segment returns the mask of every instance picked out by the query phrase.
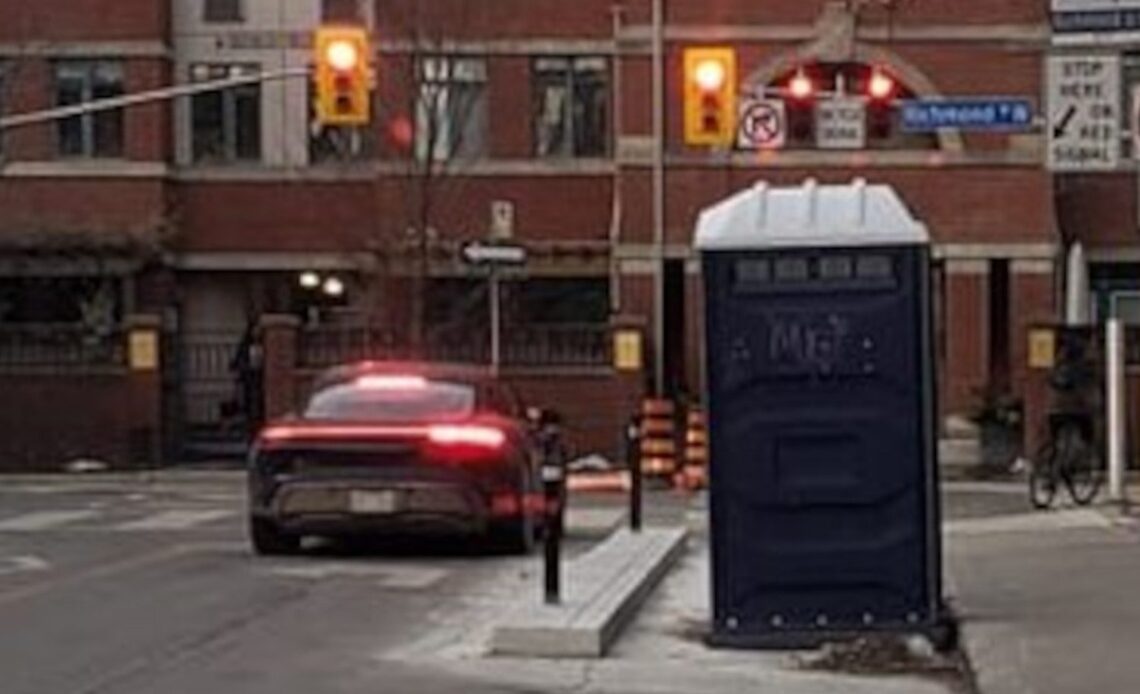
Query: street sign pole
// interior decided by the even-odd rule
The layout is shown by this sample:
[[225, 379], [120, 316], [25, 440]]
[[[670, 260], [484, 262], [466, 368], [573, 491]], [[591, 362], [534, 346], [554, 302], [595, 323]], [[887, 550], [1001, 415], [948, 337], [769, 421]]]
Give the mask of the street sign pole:
[[460, 252], [461, 259], [468, 264], [474, 266], [485, 266], [488, 270], [488, 293], [490, 336], [490, 368], [497, 377], [501, 369], [502, 359], [501, 266], [523, 266], [527, 261], [527, 252], [525, 246], [505, 244], [491, 244], [480, 242], [470, 242], [463, 245]]
[[497, 265], [491, 265], [489, 277], [489, 290], [491, 345], [491, 368], [493, 376], [498, 377], [501, 367], [501, 330], [500, 279]]

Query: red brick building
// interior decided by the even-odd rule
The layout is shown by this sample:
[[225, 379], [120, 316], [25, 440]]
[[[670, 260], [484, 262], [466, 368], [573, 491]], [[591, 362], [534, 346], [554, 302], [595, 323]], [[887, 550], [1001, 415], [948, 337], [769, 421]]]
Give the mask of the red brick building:
[[[607, 328], [613, 316], [642, 317], [663, 340], [665, 384], [670, 391], [700, 392], [700, 279], [690, 237], [700, 208], [755, 182], [846, 181], [858, 177], [893, 184], [936, 239], [941, 391], [944, 413], [972, 413], [988, 388], [1018, 396], [1029, 395], [1025, 329], [1054, 315], [1058, 234], [1053, 178], [1043, 167], [1044, 131], [901, 133], [896, 105], [869, 112], [865, 146], [852, 150], [822, 149], [813, 130], [812, 104], [794, 107], [788, 145], [776, 151], [714, 150], [685, 147], [681, 123], [682, 50], [693, 45], [731, 45], [737, 51], [741, 92], [780, 91], [802, 68], [823, 91], [861, 92], [872, 69], [895, 79], [901, 97], [1005, 96], [1026, 99], [1041, 113], [1043, 61], [1051, 46], [1048, 8], [1036, 0], [981, 2], [825, 0], [666, 0], [664, 4], [664, 211], [658, 232], [654, 212], [653, 26], [651, 0], [495, 0], [310, 0], [285, 3], [254, 0], [0, 2], [0, 110], [10, 114], [114, 94], [309, 64], [308, 34], [320, 21], [349, 19], [370, 25], [378, 42], [376, 117], [370, 129], [323, 131], [312, 127], [307, 81], [293, 78], [3, 133], [0, 182], [0, 322], [83, 320], [99, 291], [109, 293], [114, 318], [144, 312], [164, 318], [168, 420], [215, 427], [220, 404], [233, 389], [227, 362], [245, 327], [263, 313], [293, 313], [309, 324], [297, 359], [301, 368], [347, 354], [343, 334], [365, 335], [368, 349], [411, 343], [456, 358], [485, 358], [488, 340], [486, 278], [457, 259], [461, 244], [498, 232], [529, 248], [530, 263], [504, 279], [507, 368], [532, 396], [572, 409], [591, 446], [608, 448], [631, 404], [629, 388], [608, 366]], [[1135, 183], [1123, 176], [1084, 183], [1067, 199], [1066, 212], [1085, 219], [1134, 196]], [[1134, 254], [1135, 213], [1093, 232]], [[662, 272], [663, 326], [654, 327], [654, 275]], [[45, 276], [74, 278], [50, 283], [59, 298], [43, 300]]]

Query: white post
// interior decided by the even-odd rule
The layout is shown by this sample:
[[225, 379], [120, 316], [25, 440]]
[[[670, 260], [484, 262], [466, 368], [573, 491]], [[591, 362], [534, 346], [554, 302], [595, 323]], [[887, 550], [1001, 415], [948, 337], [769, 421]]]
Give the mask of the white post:
[[499, 271], [493, 263], [490, 272], [489, 289], [491, 343], [491, 367], [493, 375], [498, 376], [500, 371], [501, 363], [501, 319]]
[[1125, 499], [1124, 479], [1126, 462], [1125, 457], [1126, 426], [1125, 407], [1125, 370], [1124, 337], [1122, 324], [1119, 318], [1110, 318], [1106, 324], [1106, 382], [1107, 404], [1107, 444], [1109, 491], [1109, 500], [1122, 503]]

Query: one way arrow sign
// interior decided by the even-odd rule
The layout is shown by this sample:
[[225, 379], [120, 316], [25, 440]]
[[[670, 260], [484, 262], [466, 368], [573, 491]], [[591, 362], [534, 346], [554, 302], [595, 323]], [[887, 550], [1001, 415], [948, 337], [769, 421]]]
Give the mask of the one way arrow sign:
[[525, 264], [527, 257], [526, 249], [522, 246], [514, 245], [487, 244], [480, 242], [470, 242], [463, 245], [461, 249], [461, 257], [465, 262], [475, 265], [520, 265]]

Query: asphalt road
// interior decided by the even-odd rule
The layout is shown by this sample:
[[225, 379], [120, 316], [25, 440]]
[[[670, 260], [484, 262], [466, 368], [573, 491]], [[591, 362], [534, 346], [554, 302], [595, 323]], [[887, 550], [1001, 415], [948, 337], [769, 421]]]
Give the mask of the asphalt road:
[[381, 660], [381, 654], [415, 640], [452, 601], [493, 589], [498, 577], [532, 574], [538, 591], [537, 559], [487, 555], [482, 548], [456, 543], [319, 548], [306, 557], [279, 559], [254, 558], [246, 544], [240, 478], [209, 483], [177, 484], [5, 484], [0, 493], [0, 689], [6, 694], [102, 694], [236, 692], [248, 693], [398, 691], [445, 692], [481, 690], [425, 670]]
[[[153, 694], [336, 692], [508, 692], [525, 690], [501, 684], [478, 684], [436, 671], [427, 660], [394, 656], [409, 649], [447, 648], [447, 644], [433, 642], [452, 615], [472, 615], [480, 607], [540, 586], [539, 559], [489, 555], [480, 547], [454, 542], [395, 544], [366, 547], [323, 546], [300, 558], [254, 558], [246, 544], [241, 477], [218, 475], [207, 478], [153, 483], [62, 480], [30, 483], [0, 479], [0, 686], [4, 694]], [[948, 496], [949, 515], [1022, 512], [1025, 501], [1005, 491], [981, 490]], [[652, 495], [648, 517], [655, 522], [679, 522], [700, 514], [689, 501], [667, 492]], [[619, 506], [623, 501], [602, 496], [579, 502], [586, 506]]]

